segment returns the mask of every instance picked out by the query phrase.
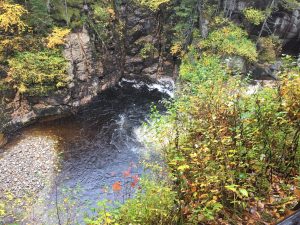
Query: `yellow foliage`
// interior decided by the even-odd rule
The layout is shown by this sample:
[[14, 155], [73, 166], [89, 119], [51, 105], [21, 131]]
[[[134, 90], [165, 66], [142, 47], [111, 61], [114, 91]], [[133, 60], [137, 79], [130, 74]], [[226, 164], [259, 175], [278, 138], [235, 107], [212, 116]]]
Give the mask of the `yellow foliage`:
[[114, 9], [110, 8], [107, 8], [107, 12], [110, 14], [111, 18], [115, 19], [116, 15]]
[[5, 216], [6, 212], [5, 209], [5, 204], [1, 202], [0, 203], [0, 217]]
[[31, 51], [35, 50], [39, 51], [41, 44], [41, 40], [37, 37], [27, 36], [15, 35], [13, 36], [7, 36], [6, 38], [2, 39], [0, 37], [0, 61], [6, 61], [8, 58], [16, 53], [21, 52], [27, 51], [31, 50]]
[[247, 20], [255, 25], [259, 25], [260, 24], [265, 20], [266, 16], [264, 12], [257, 9], [255, 9], [251, 7], [249, 8], [248, 8], [244, 10], [244, 14]]
[[226, 25], [213, 31], [209, 34], [208, 38], [203, 40], [200, 44], [199, 47], [207, 51], [208, 52], [212, 52], [217, 53], [223, 55], [235, 55], [243, 57], [251, 61], [256, 61], [258, 54], [256, 50], [256, 46], [248, 37], [247, 33], [241, 28], [231, 22]]
[[26, 86], [25, 87], [24, 83], [22, 83], [18, 86], [16, 86], [18, 89], [20, 93], [24, 93], [28, 90]]
[[291, 119], [295, 121], [299, 121], [300, 119], [300, 78], [299, 73], [293, 78], [289, 77], [284, 80], [283, 85], [281, 91], [282, 96], [283, 94], [284, 103], [285, 104], [283, 104], [287, 111]]
[[139, 2], [140, 4], [150, 8], [150, 9], [154, 11], [158, 9], [162, 4], [170, 2], [170, 0], [138, 0], [138, 4]]
[[6, 39], [0, 40], [0, 59], [4, 60], [7, 55], [14, 51], [22, 51], [24, 46], [22, 42], [22, 38], [19, 36], [15, 36], [17, 37]]
[[25, 31], [28, 26], [25, 23], [21, 18], [23, 15], [28, 13], [28, 11], [22, 6], [18, 4], [13, 4], [3, 1], [5, 0], [0, 0], [0, 29], [5, 31], [6, 32], [14, 32], [19, 33]]
[[173, 55], [177, 55], [181, 53], [182, 49], [182, 47], [180, 43], [175, 43], [171, 48], [171, 54]]
[[55, 48], [61, 45], [64, 45], [65, 43], [65, 37], [70, 33], [70, 29], [61, 28], [57, 27], [55, 27], [52, 32], [47, 38], [47, 47], [51, 49]]

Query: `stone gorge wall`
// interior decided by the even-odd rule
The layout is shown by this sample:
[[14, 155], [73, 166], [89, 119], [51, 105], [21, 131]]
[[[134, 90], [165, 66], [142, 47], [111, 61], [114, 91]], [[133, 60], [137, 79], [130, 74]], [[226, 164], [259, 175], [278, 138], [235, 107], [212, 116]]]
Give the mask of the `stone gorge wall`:
[[[146, 76], [155, 79], [162, 75], [173, 75], [174, 63], [172, 57], [169, 52], [170, 42], [168, 39], [167, 35], [171, 36], [171, 31], [165, 30], [163, 29], [167, 29], [165, 25], [170, 12], [164, 12], [164, 15], [160, 12], [151, 12], [127, 1], [121, 12], [123, 14], [122, 19], [125, 24], [125, 48], [126, 54], [124, 76]], [[145, 46], [153, 46], [153, 51], [148, 52], [147, 57], [144, 56], [140, 53]]]
[[[283, 42], [283, 46], [289, 45], [294, 49], [294, 53], [300, 53], [300, 9], [286, 9], [279, 5], [278, 8], [269, 18], [267, 22], [268, 28], [264, 33], [264, 35], [269, 35], [272, 33], [280, 38]], [[223, 8], [226, 13], [231, 16], [233, 20], [240, 20], [241, 23], [241, 11], [248, 7], [253, 7], [257, 8], [264, 9], [269, 6], [272, 2], [272, 0], [256, 0], [252, 1], [238, 0], [223, 0]], [[253, 35], [258, 35], [258, 30], [253, 29]], [[275, 4], [279, 1], [274, 0], [273, 3]]]
[[[279, 3], [276, 9], [268, 19], [266, 22], [265, 29], [263, 29], [262, 36], [274, 35], [279, 37], [282, 43], [282, 53], [289, 54], [296, 56], [300, 56], [300, 9], [291, 9], [283, 8]], [[276, 5], [277, 0], [255, 0], [251, 1], [241, 0], [222, 0], [222, 8], [225, 15], [237, 23], [244, 24], [251, 36], [257, 38], [257, 37], [261, 31], [261, 25], [257, 26], [252, 25], [245, 21], [242, 11], [248, 7], [252, 7], [265, 10], [272, 2]], [[230, 67], [236, 67], [242, 68], [243, 73], [252, 72], [252, 78], [258, 80], [270, 80], [277, 79], [277, 75], [280, 70], [282, 64], [279, 58], [275, 63], [256, 62], [248, 66], [245, 61], [241, 58], [237, 61], [234, 57], [228, 59], [229, 61]], [[258, 49], [260, 52], [260, 45], [258, 45]]]
[[[166, 45], [160, 37], [158, 22], [158, 15], [155, 13], [137, 6], [128, 1], [124, 1], [119, 10], [119, 15], [122, 22], [125, 26], [121, 37], [116, 38], [104, 48], [97, 38], [95, 32], [90, 28], [85, 26], [81, 29], [77, 29], [68, 36], [63, 54], [69, 62], [68, 74], [70, 82], [68, 87], [52, 93], [45, 97], [27, 96], [22, 96], [17, 93], [9, 97], [12, 99], [7, 103], [8, 114], [10, 118], [5, 130], [10, 131], [18, 128], [38, 119], [53, 116], [61, 116], [75, 112], [78, 108], [87, 104], [98, 94], [108, 88], [113, 86], [119, 81], [121, 77], [127, 77], [150, 80], [154, 80], [163, 75], [172, 75], [173, 68], [172, 57], [163, 49]], [[144, 58], [140, 55], [141, 50], [146, 44], [150, 44], [160, 51], [153, 52], [149, 57]], [[75, 7], [85, 9], [84, 3], [79, 4]]]

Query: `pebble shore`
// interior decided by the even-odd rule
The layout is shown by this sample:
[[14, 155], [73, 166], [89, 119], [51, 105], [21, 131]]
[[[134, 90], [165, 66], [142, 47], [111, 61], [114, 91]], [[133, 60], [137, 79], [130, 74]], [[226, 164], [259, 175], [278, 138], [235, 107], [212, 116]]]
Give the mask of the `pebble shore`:
[[0, 197], [5, 195], [5, 193], [11, 193], [14, 197], [19, 198], [37, 193], [44, 188], [47, 183], [51, 180], [55, 172], [55, 168], [57, 160], [57, 156], [55, 149], [57, 145], [57, 142], [54, 138], [46, 136], [28, 136], [22, 138], [18, 143], [7, 147], [4, 152], [0, 154]]

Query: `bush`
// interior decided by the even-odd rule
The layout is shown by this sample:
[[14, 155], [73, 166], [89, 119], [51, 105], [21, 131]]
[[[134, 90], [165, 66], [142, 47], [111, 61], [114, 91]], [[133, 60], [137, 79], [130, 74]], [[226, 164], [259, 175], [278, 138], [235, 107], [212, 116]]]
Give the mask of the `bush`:
[[142, 5], [143, 6], [147, 7], [153, 11], [154, 11], [158, 10], [161, 5], [166, 4], [170, 2], [170, 0], [136, 0], [137, 2], [138, 3]]
[[205, 50], [211, 52], [217, 53], [223, 55], [235, 55], [243, 57], [251, 61], [257, 61], [257, 56], [256, 47], [254, 43], [247, 38], [247, 33], [241, 28], [229, 21], [226, 26], [222, 25], [214, 30], [209, 34], [208, 38], [200, 42], [200, 47]]
[[65, 44], [65, 39], [66, 37], [70, 32], [72, 30], [64, 28], [54, 27], [52, 32], [47, 38], [47, 47], [51, 49], [52, 49], [56, 48]]
[[300, 7], [300, 3], [296, 0], [282, 0], [281, 3], [282, 6], [286, 9], [292, 11], [298, 9]]
[[243, 12], [246, 19], [251, 23], [255, 25], [259, 25], [265, 20], [266, 16], [264, 12], [257, 9], [251, 8], [246, 8]]
[[99, 203], [100, 208], [97, 215], [93, 218], [86, 218], [85, 221], [88, 225], [99, 225], [103, 224], [107, 225], [112, 224], [116, 225], [117, 224], [148, 225], [156, 224], [159, 225], [173, 224], [175, 220], [176, 216], [175, 209], [175, 193], [164, 182], [156, 181], [152, 181], [149, 179], [145, 178], [140, 181], [140, 186], [135, 195], [134, 198], [126, 200], [124, 204], [120, 205], [116, 208], [109, 206], [109, 202], [105, 201]]
[[140, 51], [140, 56], [145, 59], [149, 57], [153, 57], [154, 55], [157, 51], [157, 50], [153, 44], [151, 43], [145, 43], [143, 48]]
[[0, 39], [0, 64], [4, 64], [6, 63], [8, 58], [14, 55], [18, 52], [30, 51], [39, 51], [42, 49], [43, 45], [42, 41], [38, 38], [30, 36], [23, 37], [21, 36], [14, 36], [16, 37], [5, 39]]
[[261, 50], [260, 49], [259, 56], [259, 60], [263, 62], [267, 62], [271, 63], [275, 61], [280, 54], [281, 50], [281, 45], [280, 41], [278, 37], [274, 37], [270, 36], [271, 37], [261, 37], [258, 42]]
[[[194, 83], [183, 84], [174, 102], [168, 103], [168, 111], [166, 115], [153, 114], [152, 119], [154, 123], [149, 129], [157, 149], [161, 151], [170, 168], [171, 173], [175, 176], [175, 186], [180, 202], [180, 207], [183, 218], [182, 224], [198, 224], [202, 222], [216, 224], [230, 224], [240, 220], [250, 223], [260, 218], [261, 221], [272, 222], [270, 218], [279, 219], [280, 215], [287, 207], [295, 202], [292, 189], [297, 189], [294, 183], [300, 168], [300, 148], [299, 143], [300, 127], [299, 104], [300, 95], [297, 87], [300, 75], [297, 68], [292, 68], [281, 73], [286, 74], [276, 88], [265, 88], [252, 95], [247, 94], [247, 84], [238, 77], [223, 76], [224, 72], [217, 72], [221, 68], [216, 59], [204, 58], [197, 62], [184, 62], [181, 71], [181, 77]], [[210, 74], [215, 69], [218, 75]], [[280, 198], [276, 194], [280, 192]]]
[[18, 34], [24, 32], [28, 27], [26, 23], [21, 18], [29, 12], [21, 5], [17, 4], [11, 4], [10, 2], [2, 1], [0, 3], [0, 30], [2, 34], [3, 30], [5, 33], [10, 34]]
[[49, 93], [47, 92], [53, 91], [66, 86], [67, 82], [67, 74], [66, 76], [67, 62], [60, 53], [56, 51], [42, 51], [40, 52], [25, 52], [17, 54], [15, 57], [9, 60], [9, 76], [16, 89], [21, 93], [25, 93], [31, 95], [45, 95]]
[[188, 82], [189, 85], [190, 83], [191, 88], [197, 84], [204, 83], [210, 80], [218, 78], [225, 78], [226, 74], [225, 70], [219, 57], [215, 55], [206, 55], [198, 60], [196, 57], [197, 53], [193, 50], [191, 49], [189, 54], [185, 57], [183, 58], [182, 63], [180, 69], [180, 78], [184, 81]]

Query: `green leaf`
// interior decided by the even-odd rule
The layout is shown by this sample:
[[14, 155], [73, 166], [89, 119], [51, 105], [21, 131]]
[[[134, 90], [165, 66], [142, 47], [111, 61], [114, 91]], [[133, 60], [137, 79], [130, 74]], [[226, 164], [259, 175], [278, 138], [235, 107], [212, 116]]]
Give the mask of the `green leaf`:
[[238, 185], [232, 184], [234, 185], [229, 185], [225, 186], [226, 189], [232, 191], [236, 193], [238, 192], [237, 189]]
[[179, 166], [178, 169], [180, 171], [184, 171], [190, 168], [189, 165], [181, 165], [183, 166]]
[[242, 195], [242, 196], [247, 197], [249, 196], [248, 191], [246, 189], [240, 188], [239, 191]]

